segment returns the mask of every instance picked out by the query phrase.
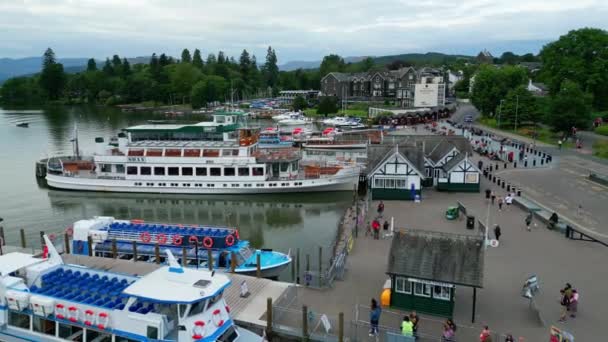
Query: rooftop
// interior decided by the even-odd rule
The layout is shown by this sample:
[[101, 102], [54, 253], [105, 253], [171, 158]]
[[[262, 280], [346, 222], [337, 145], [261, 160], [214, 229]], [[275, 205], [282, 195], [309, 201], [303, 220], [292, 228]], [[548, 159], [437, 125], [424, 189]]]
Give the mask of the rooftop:
[[45, 261], [45, 259], [34, 258], [31, 254], [29, 254], [18, 252], [13, 252], [0, 256], [0, 276], [5, 276], [20, 269]]
[[140, 141], [131, 142], [126, 145], [130, 148], [223, 148], [236, 148], [240, 145], [236, 142], [230, 141], [167, 141], [145, 140]]

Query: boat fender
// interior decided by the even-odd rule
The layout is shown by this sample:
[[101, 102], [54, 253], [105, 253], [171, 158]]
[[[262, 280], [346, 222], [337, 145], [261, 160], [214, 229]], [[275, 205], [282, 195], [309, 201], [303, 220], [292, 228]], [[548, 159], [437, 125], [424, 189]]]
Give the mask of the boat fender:
[[65, 319], [66, 315], [65, 307], [63, 304], [59, 303], [57, 304], [56, 305], [55, 316], [60, 319]]
[[94, 312], [91, 310], [89, 309], [85, 311], [85, 325], [90, 326], [92, 326], [94, 317]]
[[77, 322], [78, 320], [78, 308], [74, 306], [72, 306], [68, 308], [68, 320], [72, 322]]
[[229, 247], [234, 245], [235, 241], [235, 239], [233, 235], [228, 235], [225, 240], [226, 245], [229, 246]]
[[166, 244], [167, 240], [167, 236], [166, 235], [161, 233], [162, 234], [158, 234], [156, 238], [157, 242], [162, 245]]
[[69, 237], [73, 236], [73, 226], [70, 226], [66, 228], [65, 232]]
[[193, 235], [194, 236], [190, 236], [188, 241], [189, 241], [190, 244], [198, 244], [198, 239], [197, 237]]
[[240, 239], [239, 231], [237, 230], [235, 230], [235, 235], [236, 239]]
[[176, 235], [178, 234], [174, 235], [173, 234], [172, 240], [174, 245], [178, 246], [182, 245], [183, 239], [181, 235]]
[[109, 321], [108, 314], [104, 312], [100, 312], [98, 315], [97, 324], [97, 328], [101, 329], [105, 329], [107, 326]]
[[140, 235], [140, 237], [141, 241], [145, 243], [149, 243], [151, 240], [151, 236], [149, 232], [142, 232]]
[[207, 236], [203, 239], [203, 246], [206, 248], [212, 248], [213, 244], [213, 239], [211, 237]]
[[224, 324], [224, 320], [221, 319], [221, 313], [220, 309], [216, 309], [213, 313], [213, 320], [214, 324], [218, 327], [220, 327]]
[[192, 338], [195, 340], [202, 339], [204, 336], [205, 328], [205, 323], [202, 321], [195, 321], [194, 324], [192, 331]]

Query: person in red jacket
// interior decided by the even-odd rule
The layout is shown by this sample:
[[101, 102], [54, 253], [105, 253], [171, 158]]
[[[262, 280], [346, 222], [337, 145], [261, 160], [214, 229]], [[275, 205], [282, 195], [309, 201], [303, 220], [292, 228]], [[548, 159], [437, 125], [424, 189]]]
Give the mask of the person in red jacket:
[[372, 225], [373, 235], [374, 239], [378, 240], [379, 238], [380, 223], [379, 222], [377, 219], [375, 219], [372, 221]]

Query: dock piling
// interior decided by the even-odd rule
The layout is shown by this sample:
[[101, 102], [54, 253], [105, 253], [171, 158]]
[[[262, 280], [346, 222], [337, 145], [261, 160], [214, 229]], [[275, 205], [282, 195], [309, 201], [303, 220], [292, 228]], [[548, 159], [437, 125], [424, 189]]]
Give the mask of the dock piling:
[[114, 237], [114, 239], [112, 239], [112, 256], [115, 260], [116, 259], [118, 258], [117, 245], [117, 241]]
[[26, 243], [25, 232], [23, 228], [21, 229], [20, 230], [21, 246], [21, 247], [25, 249], [26, 247]]
[[272, 302], [272, 298], [268, 296], [267, 300], [266, 323], [266, 334], [267, 336], [271, 336], [272, 332], [273, 310]]
[[41, 250], [44, 250], [45, 243], [44, 238], [45, 233], [44, 231], [40, 231], [40, 238], [41, 246]]
[[132, 241], [132, 245], [133, 261], [137, 263], [138, 257], [137, 242], [136, 241]]
[[323, 286], [322, 273], [322, 255], [323, 247], [321, 246], [319, 246], [319, 253], [318, 268], [319, 276], [318, 274], [319, 280], [319, 287], [321, 287]]
[[231, 273], [235, 273], [236, 265], [236, 254], [233, 250], [231, 253], [231, 257], [230, 262]]
[[213, 266], [214, 268], [213, 261], [213, 257], [211, 249], [207, 249], [207, 256], [208, 254], [207, 262], [209, 271], [213, 271]]
[[338, 342], [344, 342], [344, 313], [342, 312], [340, 312], [338, 318]]
[[69, 236], [68, 233], [65, 233], [64, 236], [64, 253], [66, 254], [70, 254]]
[[158, 243], [156, 243], [155, 246], [155, 260], [156, 264], [160, 264], [160, 247]]
[[4, 227], [2, 226], [0, 226], [0, 236], [1, 244], [4, 245], [5, 245], [5, 240]]
[[299, 284], [300, 284], [300, 248], [297, 248], [296, 255], [296, 283]]
[[304, 340], [307, 340], [308, 338], [308, 308], [305, 304], [302, 309], [302, 335]]
[[93, 256], [93, 244], [92, 237], [90, 236], [87, 237], [88, 256]]
[[256, 256], [256, 276], [257, 278], [261, 278], [261, 255], [258, 253]]
[[295, 283], [296, 281], [295, 264], [294, 260], [292, 260], [291, 266], [291, 270], [292, 282]]
[[182, 249], [182, 265], [183, 267], [187, 267], [187, 250], [184, 246]]

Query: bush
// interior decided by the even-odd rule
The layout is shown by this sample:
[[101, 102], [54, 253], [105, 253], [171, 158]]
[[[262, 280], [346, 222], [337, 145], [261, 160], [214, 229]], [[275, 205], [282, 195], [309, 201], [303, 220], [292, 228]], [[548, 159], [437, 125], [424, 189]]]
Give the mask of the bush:
[[600, 126], [596, 128], [595, 128], [594, 132], [597, 134], [608, 136], [608, 126], [607, 124], [603, 124], [605, 125]]
[[593, 148], [593, 155], [602, 158], [608, 158], [608, 141], [603, 141], [599, 140], [594, 143]]

